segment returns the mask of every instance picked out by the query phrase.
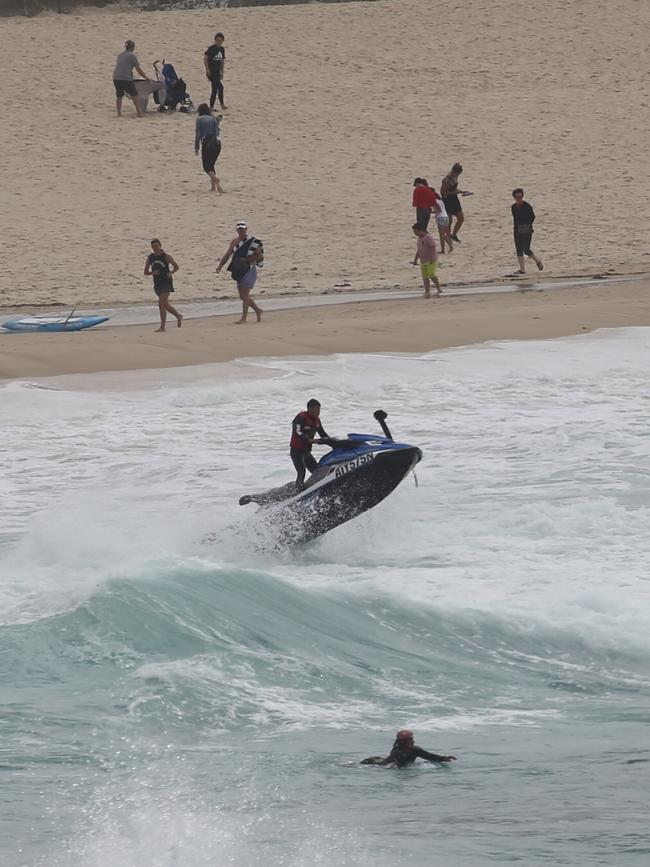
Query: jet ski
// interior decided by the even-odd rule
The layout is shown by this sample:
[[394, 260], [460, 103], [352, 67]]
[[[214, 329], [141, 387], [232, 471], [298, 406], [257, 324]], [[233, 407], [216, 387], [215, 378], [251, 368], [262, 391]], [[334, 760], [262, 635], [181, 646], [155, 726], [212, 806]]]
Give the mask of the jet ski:
[[423, 457], [419, 447], [394, 441], [386, 423], [387, 413], [378, 409], [373, 416], [381, 425], [384, 435], [349, 433], [346, 439], [320, 439], [320, 443], [328, 446], [333, 450], [321, 458], [317, 467], [302, 489], [297, 491], [295, 481], [257, 494], [241, 496], [239, 505], [258, 504], [263, 515], [278, 531], [280, 544], [293, 545], [308, 542], [373, 508], [390, 494]]

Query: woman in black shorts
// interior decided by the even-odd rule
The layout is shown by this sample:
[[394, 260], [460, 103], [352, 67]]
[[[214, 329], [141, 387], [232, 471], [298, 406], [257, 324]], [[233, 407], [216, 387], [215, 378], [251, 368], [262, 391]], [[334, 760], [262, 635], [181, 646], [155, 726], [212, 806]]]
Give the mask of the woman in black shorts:
[[146, 259], [144, 272], [145, 276], [153, 276], [155, 294], [157, 295], [160, 315], [160, 326], [157, 332], [165, 332], [167, 312], [176, 317], [178, 328], [182, 325], [183, 316], [169, 303], [169, 296], [174, 290], [172, 275], [178, 271], [179, 267], [171, 255], [165, 253], [159, 239], [152, 239], [151, 246], [153, 251]]
[[[462, 165], [456, 162], [452, 167], [450, 173], [443, 178], [441, 185], [441, 194], [450, 222], [450, 235], [453, 240], [460, 243], [458, 233], [464, 221], [464, 215], [460, 201], [459, 195], [470, 195], [469, 191], [458, 190], [458, 179], [463, 170]], [[454, 216], [456, 220], [455, 225], [452, 227]]]
[[512, 194], [515, 201], [511, 207], [513, 219], [514, 240], [516, 252], [519, 264], [519, 270], [512, 276], [517, 276], [525, 273], [525, 267], [524, 256], [532, 258], [540, 271], [543, 270], [543, 263], [534, 253], [531, 248], [535, 214], [531, 205], [524, 200], [524, 190], [520, 188], [515, 188]]
[[208, 174], [211, 180], [211, 190], [223, 193], [224, 191], [215, 172], [215, 165], [221, 151], [220, 132], [220, 123], [222, 116], [213, 117], [209, 107], [205, 102], [198, 106], [198, 116], [196, 121], [195, 140], [195, 154], [198, 154], [200, 145], [204, 172]]

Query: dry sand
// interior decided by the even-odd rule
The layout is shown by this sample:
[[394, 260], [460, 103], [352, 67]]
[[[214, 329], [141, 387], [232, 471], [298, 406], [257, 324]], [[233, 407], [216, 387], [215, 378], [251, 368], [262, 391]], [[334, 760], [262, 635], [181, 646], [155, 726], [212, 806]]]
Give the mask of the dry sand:
[[[179, 330], [173, 322], [165, 334], [154, 333], [154, 325], [120, 326], [69, 334], [16, 334], [0, 336], [0, 377], [36, 377], [63, 374], [197, 365], [246, 357], [299, 356], [357, 352], [421, 352], [490, 340], [540, 338], [584, 333], [603, 327], [650, 325], [650, 279], [628, 283], [606, 283], [578, 288], [427, 300], [420, 298], [395, 301], [377, 301], [268, 313], [260, 325], [253, 321], [236, 327], [234, 315], [187, 321]], [[163, 369], [159, 380], [166, 380]]]
[[[463, 185], [476, 193], [465, 202], [467, 218], [462, 244], [442, 266], [442, 282], [500, 277], [514, 267], [510, 221], [511, 188], [523, 185], [538, 214], [536, 249], [545, 257], [548, 275], [647, 270], [650, 205], [650, 146], [647, 133], [650, 86], [645, 61], [650, 20], [650, 3], [633, 0], [551, 0], [529, 5], [517, 0], [469, 0], [461, 4], [434, 4], [429, 0], [392, 0], [385, 2], [157, 12], [85, 9], [73, 14], [0, 19], [5, 101], [0, 135], [3, 254], [0, 275], [0, 306], [132, 302], [150, 298], [152, 289], [141, 273], [150, 237], [159, 236], [181, 265], [175, 300], [234, 294], [233, 281], [214, 276], [214, 265], [231, 238], [233, 223], [243, 215], [266, 244], [267, 264], [258, 288], [263, 293], [322, 291], [346, 282], [352, 289], [414, 287], [411, 186], [414, 175], [424, 175], [436, 186], [455, 159], [464, 163]], [[144, 66], [165, 55], [185, 78], [195, 104], [209, 96], [201, 59], [216, 29], [225, 31], [228, 56], [225, 83], [229, 110], [223, 124], [223, 151], [218, 167], [228, 193], [214, 196], [193, 152], [194, 117], [152, 113], [140, 122], [127, 102], [123, 120], [116, 120], [111, 79], [114, 59], [127, 37], [134, 38]], [[200, 354], [200, 329], [186, 330], [173, 349], [157, 350], [151, 334], [140, 365], [160, 355]], [[119, 338], [114, 332], [74, 337], [74, 346], [103, 346]], [[257, 338], [263, 355], [274, 346], [276, 323], [270, 321]], [[489, 301], [498, 310], [528, 299]], [[386, 305], [357, 317], [372, 323]], [[470, 309], [464, 300], [441, 310]], [[323, 337], [319, 352], [337, 348]], [[331, 327], [339, 311], [322, 314]], [[298, 330], [299, 312], [285, 317]], [[296, 341], [295, 351], [304, 351], [311, 341]]]

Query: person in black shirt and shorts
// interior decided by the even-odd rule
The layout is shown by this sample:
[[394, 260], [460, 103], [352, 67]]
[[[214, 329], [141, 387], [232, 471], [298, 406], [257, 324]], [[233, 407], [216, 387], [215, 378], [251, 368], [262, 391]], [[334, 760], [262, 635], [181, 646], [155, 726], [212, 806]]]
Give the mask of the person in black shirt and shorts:
[[176, 317], [178, 328], [182, 325], [183, 316], [169, 303], [169, 296], [174, 290], [172, 275], [179, 270], [179, 266], [171, 255], [164, 252], [160, 240], [156, 238], [151, 241], [152, 253], [146, 258], [144, 276], [153, 276], [154, 291], [158, 298], [160, 317], [160, 326], [157, 332], [165, 332], [167, 311]]
[[[459, 196], [468, 196], [472, 193], [458, 188], [459, 177], [463, 170], [461, 163], [455, 163], [447, 176], [442, 179], [440, 191], [449, 219], [449, 233], [454, 242], [460, 243], [458, 233], [464, 222], [464, 215]], [[452, 226], [455, 217], [455, 224], [452, 228]]]
[[219, 32], [215, 34], [213, 44], [206, 51], [204, 55], [204, 64], [206, 72], [206, 77], [212, 82], [212, 88], [209, 105], [213, 110], [217, 96], [222, 110], [228, 108], [224, 103], [223, 77], [225, 64], [225, 48], [223, 44], [225, 38], [223, 33]]
[[525, 265], [524, 256], [532, 258], [540, 271], [544, 268], [542, 260], [537, 257], [531, 249], [533, 231], [533, 224], [535, 220], [535, 214], [531, 205], [524, 200], [524, 190], [520, 188], [515, 188], [512, 194], [515, 201], [511, 207], [513, 223], [515, 247], [520, 269], [511, 276], [518, 276], [525, 273]]

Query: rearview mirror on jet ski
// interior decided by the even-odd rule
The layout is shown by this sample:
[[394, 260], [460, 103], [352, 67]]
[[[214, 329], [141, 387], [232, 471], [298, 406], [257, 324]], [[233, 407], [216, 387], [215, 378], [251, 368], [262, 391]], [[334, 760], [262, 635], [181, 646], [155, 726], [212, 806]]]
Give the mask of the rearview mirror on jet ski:
[[422, 458], [422, 451], [416, 446], [395, 442], [385, 422], [387, 415], [383, 410], [377, 410], [373, 415], [382, 427], [384, 435], [351, 433], [343, 441], [331, 437], [321, 441], [333, 450], [321, 458], [315, 470], [302, 489], [297, 490], [294, 482], [257, 494], [241, 496], [240, 506], [253, 502], [259, 505], [270, 522], [277, 525], [283, 544], [293, 545], [310, 541], [369, 510], [386, 498]]
[[374, 412], [373, 416], [379, 423], [387, 439], [394, 440], [386, 423], [387, 413], [380, 409]]

